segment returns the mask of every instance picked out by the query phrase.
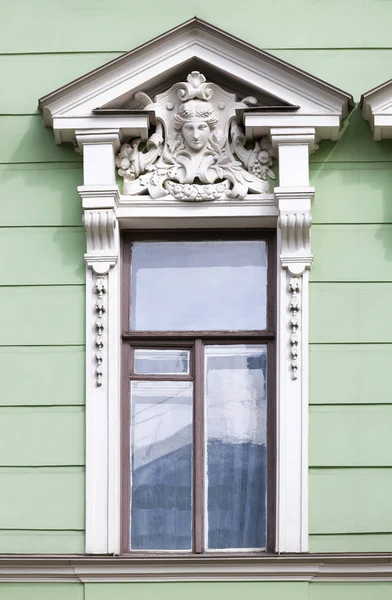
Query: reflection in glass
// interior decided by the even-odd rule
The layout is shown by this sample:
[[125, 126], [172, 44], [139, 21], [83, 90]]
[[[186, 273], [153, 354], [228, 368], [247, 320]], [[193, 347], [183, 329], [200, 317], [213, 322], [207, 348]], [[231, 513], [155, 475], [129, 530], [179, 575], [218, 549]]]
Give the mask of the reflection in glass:
[[243, 330], [266, 329], [266, 298], [267, 288], [266, 243], [262, 241], [210, 241], [208, 242], [146, 242], [134, 243], [132, 249], [131, 284], [132, 293], [131, 308], [131, 329], [148, 331]]
[[237, 548], [266, 548], [266, 474], [267, 470], [266, 449], [266, 345], [236, 345], [216, 346], [212, 345], [205, 348], [205, 371], [207, 462], [208, 549]]
[[134, 372], [137, 374], [189, 374], [189, 362], [190, 352], [186, 350], [166, 349], [158, 350], [147, 348], [149, 349], [134, 349]]
[[190, 550], [192, 546], [192, 399], [193, 390], [192, 382], [132, 381], [131, 386], [131, 529], [130, 533], [131, 549], [142, 550]]

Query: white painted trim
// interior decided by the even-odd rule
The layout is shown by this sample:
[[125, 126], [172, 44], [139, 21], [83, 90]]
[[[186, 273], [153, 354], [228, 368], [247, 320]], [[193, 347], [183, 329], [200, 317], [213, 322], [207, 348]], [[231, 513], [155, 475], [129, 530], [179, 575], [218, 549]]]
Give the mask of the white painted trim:
[[[312, 257], [310, 247], [311, 203], [315, 190], [309, 186], [309, 153], [317, 148], [316, 138], [337, 139], [341, 120], [351, 100], [348, 95], [246, 44], [195, 20], [192, 26], [181, 27], [165, 37], [165, 43], [152, 43], [43, 99], [40, 104], [47, 125], [52, 125], [58, 142], [74, 140], [84, 155], [84, 184], [78, 188], [82, 201], [87, 241], [86, 270], [86, 552], [93, 554], [118, 554], [120, 550], [120, 274], [119, 238], [121, 229], [267, 227], [278, 228], [277, 283], [277, 494], [276, 549], [277, 553], [306, 552], [308, 548], [308, 278]], [[280, 183], [274, 194], [248, 195], [242, 200], [224, 199], [211, 202], [180, 202], [169, 196], [157, 201], [145, 196], [121, 196], [115, 178], [115, 154], [122, 140], [139, 136], [147, 138], [148, 115], [121, 113], [106, 115], [94, 113], [93, 109], [119, 99], [148, 83], [161, 81], [165, 71], [195, 57], [202, 59], [229, 76], [245, 81], [264, 93], [272, 94], [297, 107], [294, 112], [273, 111], [244, 113], [247, 136], [269, 135], [278, 158]]]
[[[81, 128], [97, 128], [100, 120], [108, 126], [117, 127], [120, 119], [124, 119], [123, 127], [129, 137], [146, 137], [148, 126], [140, 121], [147, 117], [138, 115], [99, 115], [93, 111], [98, 108], [131, 96], [133, 91], [143, 89], [150, 83], [162, 79], [162, 74], [177, 68], [196, 58], [208, 63], [223, 73], [277, 98], [283, 99], [288, 103], [298, 107], [296, 115], [278, 115], [279, 123], [287, 127], [291, 124], [316, 127], [318, 137], [322, 139], [337, 139], [341, 119], [347, 114], [349, 105], [354, 103], [350, 95], [275, 57], [252, 46], [196, 18], [126, 54], [81, 78], [46, 96], [39, 101], [39, 107], [43, 113], [45, 125], [52, 126], [57, 132], [57, 142], [70, 141], [73, 130]], [[268, 123], [268, 127], [275, 126], [275, 122]], [[275, 120], [275, 115], [268, 115], [270, 119]], [[301, 122], [294, 119], [301, 116]]]
[[233, 558], [229, 557], [191, 558], [155, 558], [147, 557], [136, 559], [114, 557], [108, 558], [74, 557], [0, 557], [0, 583], [31, 582], [56, 583], [95, 583], [134, 582], [261, 581], [344, 582], [392, 582], [392, 555], [372, 556], [350, 555], [330, 556], [310, 555], [294, 557], [255, 557]]
[[289, 128], [294, 127], [309, 128], [315, 128], [317, 140], [327, 139], [338, 140], [339, 138], [341, 122], [341, 117], [340, 113], [332, 115], [328, 114], [321, 115], [297, 113], [281, 114], [269, 114], [267, 111], [260, 114], [254, 113], [248, 114], [244, 114], [244, 122], [246, 135], [251, 138], [256, 139], [268, 134], [270, 129], [282, 127]]
[[361, 98], [363, 118], [369, 121], [373, 134], [373, 139], [376, 141], [392, 138], [392, 79], [375, 88], [364, 93]]

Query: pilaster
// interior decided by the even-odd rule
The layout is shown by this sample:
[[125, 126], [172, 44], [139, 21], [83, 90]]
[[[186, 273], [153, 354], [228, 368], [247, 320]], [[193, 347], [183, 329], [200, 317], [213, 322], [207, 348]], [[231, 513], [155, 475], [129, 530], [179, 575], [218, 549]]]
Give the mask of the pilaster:
[[309, 186], [309, 154], [315, 147], [315, 130], [311, 128], [280, 128], [271, 130], [272, 145], [278, 150], [280, 187], [275, 188], [275, 199], [278, 210], [277, 251], [277, 338], [278, 342], [277, 355], [277, 514], [276, 544], [278, 552], [306, 552], [308, 548], [308, 369], [309, 272], [312, 262], [310, 239], [311, 215], [311, 205], [315, 189]]
[[120, 144], [119, 134], [111, 131], [78, 132], [77, 141], [83, 151], [84, 165], [84, 185], [78, 188], [84, 210], [83, 219], [86, 235], [86, 251], [85, 255], [86, 273], [86, 553], [117, 553], [119, 548], [120, 518], [119, 514], [120, 476], [120, 434], [119, 427], [120, 393], [119, 389], [120, 373], [120, 305], [119, 256], [119, 225], [116, 214], [119, 192], [115, 182], [115, 167], [114, 158]]

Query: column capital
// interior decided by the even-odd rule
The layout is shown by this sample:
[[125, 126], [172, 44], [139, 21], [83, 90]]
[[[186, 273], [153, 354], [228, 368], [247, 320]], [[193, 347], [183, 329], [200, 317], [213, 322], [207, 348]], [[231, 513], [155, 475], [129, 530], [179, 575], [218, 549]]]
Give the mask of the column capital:
[[309, 151], [312, 152], [317, 149], [316, 134], [315, 128], [309, 127], [282, 127], [276, 128], [274, 127], [270, 129], [270, 134], [273, 148], [277, 148], [282, 145], [306, 145], [309, 147]]
[[78, 146], [82, 153], [84, 145], [96, 145], [107, 144], [112, 145], [115, 152], [119, 150], [122, 141], [120, 129], [102, 128], [103, 129], [98, 128], [94, 129], [84, 129], [76, 130], [75, 134]]
[[313, 201], [315, 194], [315, 188], [312, 186], [279, 186], [274, 188], [274, 193], [275, 199], [278, 204], [282, 203], [286, 201], [294, 203], [302, 200], [309, 201]]

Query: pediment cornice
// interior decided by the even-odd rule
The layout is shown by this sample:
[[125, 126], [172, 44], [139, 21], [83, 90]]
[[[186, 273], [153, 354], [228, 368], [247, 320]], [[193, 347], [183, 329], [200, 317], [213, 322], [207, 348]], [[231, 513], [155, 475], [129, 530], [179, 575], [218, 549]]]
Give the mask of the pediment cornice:
[[[142, 123], [132, 102], [135, 92], [152, 90], [153, 94], [167, 88], [167, 82], [183, 79], [184, 74], [196, 69], [204, 72], [209, 68], [208, 79], [219, 84], [223, 82], [237, 94], [239, 89], [252, 90], [252, 94], [261, 99], [264, 110], [273, 114], [285, 107], [295, 107], [295, 116], [306, 120], [305, 126], [315, 126], [320, 139], [337, 138], [341, 121], [346, 115], [353, 101], [350, 95], [283, 61], [201, 20], [194, 18], [53, 92], [39, 99], [39, 108], [43, 113], [45, 124], [55, 130], [58, 143], [72, 140], [76, 129], [117, 127], [123, 123], [127, 131], [126, 135], [146, 137], [149, 124], [145, 117]], [[291, 126], [293, 113], [288, 114]]]
[[369, 122], [373, 132], [373, 136], [374, 140], [378, 141], [382, 139], [392, 137], [392, 80], [389, 80], [366, 92], [361, 96], [361, 101], [363, 117]]

